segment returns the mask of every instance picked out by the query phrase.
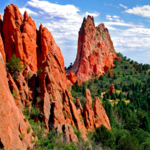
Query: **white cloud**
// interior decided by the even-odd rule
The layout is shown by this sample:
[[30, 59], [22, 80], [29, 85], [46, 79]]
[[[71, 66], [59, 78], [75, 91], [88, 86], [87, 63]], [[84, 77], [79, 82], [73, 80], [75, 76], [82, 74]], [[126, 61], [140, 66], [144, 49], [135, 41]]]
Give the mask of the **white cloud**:
[[132, 9], [128, 9], [124, 11], [127, 13], [132, 14], [144, 17], [150, 18], [150, 5], [145, 5], [143, 6], [139, 6], [133, 7]]
[[127, 6], [120, 4], [119, 3], [120, 6], [126, 9], [129, 8]]
[[111, 21], [124, 22], [118, 19], [121, 17], [115, 15], [111, 16], [112, 15], [106, 15], [106, 19], [110, 20]]
[[113, 20], [111, 16], [110, 15], [106, 15], [106, 19], [110, 20], [111, 22]]
[[[118, 26], [131, 27], [135, 27], [135, 25], [133, 24], [121, 22], [104, 22], [105, 25], [108, 26], [106, 25], [111, 26]], [[141, 26], [143, 25], [139, 25], [137, 26]]]
[[90, 15], [91, 16], [95, 17], [99, 16], [99, 13], [98, 12], [92, 13], [86, 12], [85, 15], [86, 16]]
[[40, 14], [44, 14], [44, 12], [40, 11], [39, 12]]
[[113, 18], [119, 19], [121, 17], [114, 15], [113, 14]]
[[23, 7], [24, 8], [19, 8], [20, 11], [22, 15], [23, 15], [26, 10], [28, 14], [31, 15], [37, 15], [37, 13], [30, 10], [30, 9]]

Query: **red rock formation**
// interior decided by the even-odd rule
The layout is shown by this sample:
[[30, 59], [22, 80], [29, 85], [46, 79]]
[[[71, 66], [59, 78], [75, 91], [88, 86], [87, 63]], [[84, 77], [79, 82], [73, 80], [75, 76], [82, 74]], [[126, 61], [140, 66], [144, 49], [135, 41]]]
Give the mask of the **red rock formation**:
[[[51, 34], [47, 29], [41, 25], [38, 34], [39, 43], [40, 43], [38, 51], [39, 61], [39, 67], [43, 70], [40, 75], [39, 78], [39, 83], [41, 92], [39, 94], [41, 99], [43, 99], [42, 105], [37, 103], [37, 104], [43, 112], [44, 114], [44, 121], [46, 125], [47, 129], [54, 127], [58, 133], [63, 132], [65, 132], [66, 138], [67, 142], [73, 141], [77, 142], [77, 138], [73, 131], [72, 126], [70, 125], [74, 125], [74, 123], [71, 112], [70, 108], [69, 99], [69, 95], [67, 91], [65, 90], [66, 86], [66, 80], [64, 66], [64, 60], [59, 47], [58, 47]], [[64, 127], [66, 131], [63, 130]]]
[[88, 131], [89, 131], [94, 128], [94, 113], [92, 107], [92, 100], [90, 91], [89, 91], [87, 88], [85, 92], [86, 98], [86, 103], [83, 109], [84, 116], [85, 122], [86, 127]]
[[2, 22], [1, 13], [0, 16], [0, 34], [2, 31]]
[[86, 81], [90, 78], [91, 78], [93, 74], [99, 75], [104, 74], [104, 71], [109, 69], [114, 66], [113, 61], [115, 58], [116, 60], [116, 53], [114, 49], [113, 44], [110, 37], [108, 30], [108, 29], [105, 28], [104, 24], [101, 24], [97, 27], [94, 26], [94, 21], [93, 17], [88, 16], [88, 18], [83, 20], [82, 26], [80, 29], [79, 34], [78, 45], [78, 49], [76, 59], [71, 69], [66, 72], [68, 75], [70, 71], [71, 71], [75, 73], [77, 77], [77, 81], [81, 84], [81, 82]]
[[8, 82], [6, 77], [6, 73], [4, 64], [0, 61], [0, 86], [1, 84], [0, 89], [0, 144], [1, 148], [8, 149], [18, 149], [25, 150], [28, 148], [26, 147], [31, 147], [31, 141], [35, 139], [32, 136], [33, 131], [31, 130], [28, 134], [27, 132], [27, 128], [31, 128], [29, 123], [28, 122], [22, 114], [21, 110], [16, 106], [15, 101], [9, 89]]
[[111, 84], [110, 87], [109, 91], [109, 95], [112, 95], [112, 93], [115, 93], [115, 89], [113, 84]]
[[86, 96], [86, 103], [83, 110], [85, 122], [86, 127], [88, 131], [89, 131], [94, 128], [100, 127], [103, 124], [107, 129], [111, 129], [110, 123], [104, 108], [103, 107], [101, 101], [99, 100], [100, 99], [95, 97], [94, 109], [92, 109], [92, 100], [90, 91], [87, 88], [85, 92]]
[[75, 84], [77, 80], [77, 78], [75, 74], [71, 71], [70, 72], [68, 75], [65, 76], [71, 81], [72, 84]]
[[111, 128], [108, 116], [107, 115], [101, 101], [100, 102], [99, 98], [95, 97], [94, 110], [94, 115], [95, 119], [94, 124], [95, 128], [99, 127], [103, 124], [109, 131]]
[[[57, 131], [58, 135], [63, 132], [65, 133], [65, 140], [68, 142], [72, 141], [77, 143], [78, 139], [74, 132], [72, 125], [76, 126], [76, 128], [82, 132], [82, 139], [87, 141], [86, 133], [92, 129], [103, 124], [109, 129], [111, 128], [109, 125], [109, 121], [101, 104], [95, 100], [95, 106], [94, 112], [92, 108], [92, 98], [89, 90], [86, 90], [86, 104], [83, 109], [79, 99], [76, 99], [76, 105], [73, 103], [71, 93], [65, 88], [71, 85], [66, 78], [64, 67], [64, 60], [60, 50], [49, 30], [41, 25], [38, 32], [34, 21], [28, 15], [26, 11], [23, 18], [17, 7], [13, 4], [6, 7], [4, 16], [3, 27], [3, 31], [5, 50], [4, 56], [3, 54], [4, 51], [3, 40], [0, 39], [0, 51], [5, 61], [5, 52], [6, 54], [6, 62], [11, 58], [13, 54], [20, 58], [23, 64], [27, 64], [26, 68], [21, 72], [16, 72], [14, 77], [12, 78], [8, 72], [8, 76], [9, 88], [6, 79], [0, 81], [4, 86], [4, 89], [1, 85], [0, 98], [2, 100], [5, 95], [4, 101], [8, 106], [4, 105], [0, 105], [0, 122], [3, 118], [7, 128], [4, 128], [4, 124], [0, 125], [0, 145], [4, 145], [5, 148], [12, 149], [20, 148], [21, 149], [26, 149], [28, 144], [30, 145], [32, 139], [31, 135], [26, 133], [26, 130], [29, 125], [25, 118], [25, 122], [21, 111], [25, 106], [29, 107], [32, 102], [36, 104], [36, 107], [40, 108], [44, 115], [42, 119], [46, 126], [47, 130], [54, 128]], [[91, 23], [91, 17], [84, 21], [84, 22], [80, 32], [79, 41], [79, 52], [81, 52], [80, 58], [83, 56], [83, 59], [79, 59], [81, 63], [81, 67], [77, 61], [76, 65], [79, 71], [76, 75], [72, 72], [67, 76], [74, 85], [77, 80], [82, 82], [83, 78], [88, 79], [93, 73], [103, 73], [104, 69], [110, 68], [113, 64], [112, 62], [115, 57], [115, 53], [110, 53], [109, 47], [113, 46], [109, 42], [109, 33], [104, 30], [100, 25], [100, 27], [105, 37], [106, 34], [107, 42], [103, 41], [100, 35], [96, 38], [91, 36], [91, 32], [96, 34], [96, 28]], [[96, 42], [96, 47], [99, 47], [99, 51], [97, 54], [95, 48], [92, 54], [89, 47], [95, 45]], [[25, 140], [18, 139], [19, 135], [21, 136], [21, 131], [25, 136]], [[6, 76], [6, 71], [3, 75], [4, 65], [0, 72], [0, 76]], [[1, 116], [6, 116], [9, 120], [8, 122]], [[97, 105], [103, 111], [101, 112], [98, 110]], [[7, 112], [3, 112], [5, 107]], [[88, 36], [84, 36], [87, 32]], [[91, 40], [92, 44], [87, 40]], [[103, 65], [100, 67], [101, 61]], [[10, 90], [14, 97], [10, 94]], [[83, 116], [85, 117], [85, 121], [83, 120]], [[24, 143], [25, 147], [21, 147]], [[2, 135], [3, 131], [6, 134]], [[38, 118], [34, 120], [40, 120]], [[81, 51], [81, 46], [83, 50]], [[37, 74], [35, 73], [39, 70]], [[85, 23], [86, 29], [84, 26]], [[103, 57], [103, 53], [105, 53]]]
[[13, 54], [14, 54], [21, 59], [23, 63], [28, 65], [32, 71], [37, 71], [37, 56], [36, 47], [37, 49], [36, 40], [36, 28], [35, 23], [31, 18], [30, 16], [29, 18], [26, 11], [24, 15], [24, 20], [23, 18], [17, 6], [16, 6], [12, 4], [12, 5], [7, 6], [5, 10], [3, 24], [3, 30], [5, 50], [7, 61], [10, 59]]
[[8, 74], [8, 80], [11, 91], [13, 94], [16, 105], [22, 110], [24, 109], [23, 103], [22, 103], [20, 95], [18, 88], [11, 75], [10, 74], [9, 72]]
[[2, 38], [2, 30], [3, 22], [2, 24], [1, 14], [0, 16], [0, 58], [2, 61], [6, 61], [6, 58], [4, 50], [4, 46]]
[[83, 113], [83, 109], [81, 103], [80, 104], [80, 100], [77, 96], [76, 101], [76, 106], [78, 110], [79, 108], [81, 115]]

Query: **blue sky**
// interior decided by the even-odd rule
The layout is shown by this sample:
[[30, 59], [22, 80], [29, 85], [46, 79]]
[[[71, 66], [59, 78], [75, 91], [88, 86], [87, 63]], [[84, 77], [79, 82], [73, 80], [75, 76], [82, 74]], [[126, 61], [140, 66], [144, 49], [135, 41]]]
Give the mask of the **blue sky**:
[[110, 33], [116, 52], [120, 52], [124, 55], [140, 63], [146, 63], [150, 64], [149, 60], [150, 56], [150, 0], [129, 0], [131, 1], [123, 0], [87, 0], [26, 0], [6, 0], [1, 2], [0, 9], [0, 14], [3, 15], [5, 7], [10, 4], [14, 4], [18, 6], [22, 14], [23, 14], [26, 9], [28, 13], [36, 23], [37, 29], [41, 23], [51, 31], [54, 38], [58, 46], [60, 47], [65, 60], [65, 66], [68, 66], [71, 62], [73, 63], [76, 57], [77, 50], [78, 32], [84, 17], [85, 17], [89, 14], [94, 16], [96, 26], [103, 22], [108, 29]]

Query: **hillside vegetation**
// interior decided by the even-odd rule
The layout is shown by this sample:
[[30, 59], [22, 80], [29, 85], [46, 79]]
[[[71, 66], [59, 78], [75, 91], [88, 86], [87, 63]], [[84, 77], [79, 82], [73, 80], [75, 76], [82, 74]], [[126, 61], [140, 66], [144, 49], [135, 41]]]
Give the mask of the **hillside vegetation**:
[[[84, 92], [86, 88], [90, 89], [93, 100], [94, 100], [94, 96], [98, 96], [103, 103], [103, 105], [110, 120], [112, 128], [110, 131], [103, 127], [99, 130], [98, 128], [94, 133], [91, 133], [91, 138], [94, 143], [101, 143], [103, 147], [107, 148], [121, 150], [119, 149], [126, 150], [146, 150], [150, 149], [150, 121], [149, 123], [150, 117], [150, 93], [149, 95], [150, 87], [150, 74], [147, 70], [150, 68], [148, 64], [143, 65], [138, 63], [131, 60], [119, 53], [120, 61], [114, 61], [115, 67], [105, 73], [105, 75], [99, 77], [99, 78], [93, 75], [92, 79], [84, 83], [80, 86], [76, 85], [72, 86], [72, 94], [74, 98], [79, 97], [81, 101], [83, 108], [85, 104], [85, 97]], [[109, 93], [109, 88], [111, 84], [114, 84], [115, 89], [115, 93], [110, 96]]]

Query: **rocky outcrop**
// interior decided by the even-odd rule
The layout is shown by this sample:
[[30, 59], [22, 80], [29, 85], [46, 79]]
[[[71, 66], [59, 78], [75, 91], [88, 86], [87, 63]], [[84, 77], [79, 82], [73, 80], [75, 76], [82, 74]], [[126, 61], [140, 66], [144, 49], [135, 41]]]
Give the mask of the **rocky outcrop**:
[[28, 15], [26, 11], [23, 18], [17, 6], [13, 5], [8, 5], [5, 10], [3, 24], [3, 29], [4, 43], [7, 62], [11, 57], [14, 53], [16, 56], [22, 60], [23, 64], [25, 64], [29, 66], [31, 70], [36, 72], [37, 70], [37, 56], [36, 47], [37, 49], [36, 40], [36, 28], [35, 23]]
[[94, 124], [95, 128], [99, 127], [103, 124], [109, 131], [111, 128], [108, 116], [107, 115], [101, 101], [100, 102], [99, 98], [95, 97], [94, 110], [93, 108], [94, 112], [94, 119], [95, 117]]
[[76, 101], [76, 108], [79, 109], [81, 114], [83, 113], [83, 109], [79, 98], [77, 96]]
[[81, 27], [79, 32], [78, 45], [78, 49], [76, 59], [71, 69], [70, 69], [65, 73], [69, 74], [70, 72], [71, 71], [75, 73], [76, 74], [78, 83], [80, 84], [84, 81], [86, 81], [90, 78], [91, 78], [93, 74], [100, 75], [104, 74], [105, 72], [105, 70], [107, 70], [114, 66], [113, 62], [117, 57], [107, 28], [105, 28], [104, 24], [101, 24], [97, 27], [94, 26], [94, 18], [90, 16], [88, 16], [88, 19], [84, 18], [84, 20]]
[[0, 13], [0, 34], [2, 31], [2, 27], [3, 25], [1, 15]]
[[10, 88], [12, 94], [13, 94], [16, 105], [16, 107], [17, 105], [19, 109], [20, 108], [23, 112], [24, 107], [22, 102], [18, 88], [12, 77], [10, 73], [8, 73], [8, 81]]
[[3, 24], [2, 19], [0, 14], [0, 60], [5, 61], [6, 61], [6, 58], [4, 50], [4, 46], [2, 36], [2, 30]]
[[67, 76], [66, 74], [66, 76], [71, 82], [73, 85], [76, 83], [77, 79], [76, 75], [71, 71], [70, 72]]
[[107, 115], [101, 101], [100, 102], [99, 98], [95, 97], [94, 108], [93, 110], [92, 105], [92, 100], [90, 91], [87, 88], [85, 92], [86, 98], [86, 103], [83, 109], [84, 116], [85, 122], [85, 124], [87, 131], [91, 131], [91, 129], [99, 127], [103, 124], [109, 131], [111, 128], [111, 127], [108, 116]]
[[89, 131], [94, 128], [94, 112], [92, 108], [92, 100], [90, 91], [89, 91], [87, 88], [85, 92], [86, 98], [86, 103], [83, 109], [84, 116], [85, 120], [85, 124], [88, 131]]
[[[28, 146], [28, 148], [31, 148], [32, 146], [31, 142], [35, 139], [32, 136], [33, 131], [32, 130], [27, 120], [23, 115], [21, 111], [16, 105], [15, 100], [12, 95], [9, 89], [6, 72], [4, 64], [0, 61], [0, 86], [0, 110], [0, 148], [16, 150], [17, 149], [26, 150]], [[27, 133], [27, 129], [29, 128], [31, 129], [29, 133]]]
[[[38, 32], [38, 37], [40, 45], [38, 51], [38, 55], [40, 59], [39, 68], [43, 69], [42, 70], [41, 74], [39, 76], [39, 87], [41, 91], [39, 94], [39, 96], [43, 101], [37, 104], [44, 114], [44, 118], [43, 118], [46, 125], [47, 129], [51, 129], [52, 127], [58, 131], [58, 133], [63, 132], [64, 132], [66, 136], [66, 140], [70, 142], [71, 141], [77, 142], [78, 141], [76, 136], [73, 131], [73, 129], [71, 125], [74, 125], [74, 123], [70, 108], [69, 99], [69, 95], [66, 89], [66, 80], [64, 66], [64, 60], [59, 47], [58, 47], [51, 34], [47, 29], [41, 25], [40, 24], [39, 34]], [[62, 129], [65, 127], [66, 131]], [[72, 132], [67, 132], [70, 131]]]
[[109, 91], [109, 95], [112, 95], [112, 93], [115, 93], [115, 89], [113, 84], [111, 84], [110, 87]]
[[[82, 132], [81, 138], [85, 141], [87, 140], [86, 133], [94, 128], [104, 124], [109, 129], [111, 128], [106, 114], [102, 105], [98, 98], [95, 101], [94, 111], [92, 105], [92, 98], [89, 90], [86, 90], [86, 104], [83, 109], [78, 97], [76, 100], [76, 105], [74, 104], [74, 100], [68, 88], [77, 81], [83, 81], [82, 77], [86, 74], [85, 78], [87, 79], [91, 76], [93, 68], [97, 64], [96, 68], [98, 73], [104, 71], [103, 67], [99, 67], [97, 60], [101, 62], [99, 58], [101, 55], [102, 62], [106, 61], [106, 68], [112, 66], [111, 62], [115, 56], [115, 51], [113, 54], [109, 52], [107, 42], [106, 43], [100, 39], [100, 44], [99, 49], [103, 51], [96, 55], [95, 49], [91, 54], [89, 48], [85, 48], [89, 44], [88, 40], [91, 38], [91, 33], [96, 32], [96, 28], [90, 25], [91, 18], [84, 20], [84, 24], [87, 24], [85, 29], [81, 29], [84, 34], [80, 33], [79, 39], [81, 39], [78, 46], [83, 47], [84, 51], [78, 50], [82, 53], [79, 60], [85, 64], [80, 66], [76, 63], [80, 71], [76, 74], [72, 72], [65, 78], [64, 61], [62, 54], [53, 37], [50, 31], [41, 24], [39, 30], [36, 29], [35, 22], [28, 15], [26, 11], [23, 18], [17, 6], [13, 5], [6, 6], [3, 23], [0, 18], [0, 53], [3, 59], [0, 62], [1, 71], [0, 69], [0, 85], [0, 100], [2, 101], [0, 107], [0, 132], [0, 148], [13, 149], [26, 149], [32, 146], [31, 141], [33, 140], [32, 133], [32, 128], [29, 134], [27, 130], [30, 126], [26, 118], [22, 114], [21, 110], [25, 108], [30, 109], [33, 104], [41, 110], [44, 115], [40, 118], [35, 118], [34, 121], [40, 121], [44, 122], [47, 130], [55, 129], [58, 135], [62, 135], [59, 133], [64, 133], [63, 139], [69, 142], [78, 142], [78, 138], [74, 132], [73, 126]], [[6, 74], [3, 62], [8, 62], [14, 53], [20, 59], [22, 64], [27, 66], [21, 71]], [[89, 31], [88, 37], [84, 35], [88, 27], [93, 31]], [[98, 45], [98, 38], [90, 40], [93, 44], [96, 41]], [[90, 66], [92, 69], [86, 67], [88, 65], [86, 56], [90, 62]], [[103, 58], [102, 54], [104, 51], [104, 48], [107, 58]], [[110, 34], [105, 31], [106, 38]], [[85, 73], [81, 68], [85, 66]], [[108, 38], [108, 44], [110, 39]], [[83, 61], [81, 58], [83, 55]], [[109, 47], [111, 47], [110, 43]]]

